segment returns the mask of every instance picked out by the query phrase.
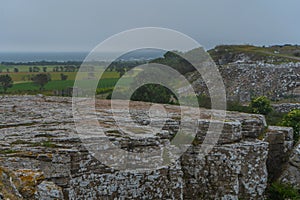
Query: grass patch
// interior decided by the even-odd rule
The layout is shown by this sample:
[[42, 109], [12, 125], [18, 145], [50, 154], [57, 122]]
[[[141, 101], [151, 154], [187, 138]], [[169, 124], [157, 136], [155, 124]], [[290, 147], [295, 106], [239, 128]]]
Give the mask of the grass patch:
[[50, 141], [43, 141], [45, 142], [41, 142], [31, 143], [31, 145], [29, 146], [34, 147], [44, 147], [51, 148], [55, 148], [58, 146]]
[[11, 154], [18, 153], [18, 151], [9, 149], [10, 150], [0, 150], [0, 154]]
[[31, 144], [31, 142], [22, 140], [17, 140], [11, 143], [11, 144], [15, 145], [26, 144]]
[[284, 200], [288, 199], [293, 200], [298, 200], [300, 199], [300, 195], [299, 191], [290, 185], [276, 182], [272, 184], [268, 190], [268, 199], [271, 200]]
[[44, 147], [51, 148], [55, 148], [58, 146], [50, 141], [46, 141], [42, 143], [43, 148]]

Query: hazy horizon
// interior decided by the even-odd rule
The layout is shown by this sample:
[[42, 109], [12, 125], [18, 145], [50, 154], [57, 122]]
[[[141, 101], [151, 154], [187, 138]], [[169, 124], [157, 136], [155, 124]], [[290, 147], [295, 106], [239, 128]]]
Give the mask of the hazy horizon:
[[177, 30], [195, 39], [206, 49], [211, 49], [217, 45], [228, 44], [249, 44], [263, 46], [290, 44], [300, 44], [300, 27], [298, 26], [300, 1], [296, 0], [281, 1], [267, 0], [263, 1], [259, 0], [248, 1], [232, 0], [223, 1], [213, 0], [194, 0], [188, 1], [170, 0], [160, 1], [156, 0], [148, 1], [132, 0], [128, 1], [104, 0], [90, 0], [86, 1], [74, 0], [61, 1], [57, 0], [47, 0], [43, 1], [31, 0], [24, 1], [18, 0], [0, 2], [0, 52], [89, 52], [102, 41], [115, 34], [129, 29], [141, 27], [162, 27]]

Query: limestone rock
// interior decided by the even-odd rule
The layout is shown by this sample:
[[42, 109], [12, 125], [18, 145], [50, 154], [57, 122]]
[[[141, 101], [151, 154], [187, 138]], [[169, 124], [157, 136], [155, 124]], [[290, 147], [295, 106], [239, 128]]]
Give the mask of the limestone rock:
[[296, 109], [300, 109], [300, 103], [283, 103], [281, 104], [272, 104], [272, 108], [273, 107], [275, 111], [283, 113], [287, 113], [291, 111]]
[[[287, 96], [292, 95], [299, 99], [300, 97], [299, 93], [295, 92], [300, 89], [299, 88], [298, 82], [300, 82], [300, 62], [296, 63], [284, 63], [279, 65], [262, 63], [256, 64], [246, 64], [232, 63], [218, 66], [219, 71], [223, 79], [226, 91], [227, 100], [234, 101], [247, 102], [251, 101], [251, 98], [257, 96], [266, 96], [271, 99], [275, 99], [279, 100]], [[205, 83], [199, 74], [196, 72], [189, 75], [188, 80], [192, 82], [193, 86], [199, 95], [204, 94], [209, 97], [209, 93]]]
[[266, 134], [264, 140], [269, 143], [269, 151], [268, 155], [267, 166], [269, 174], [269, 177], [270, 181], [274, 181], [279, 178], [285, 165], [288, 161], [289, 156], [293, 148], [293, 128], [285, 127], [281, 127], [271, 126], [267, 128]]
[[[101, 160], [97, 160], [95, 155], [88, 151], [88, 147], [100, 147], [104, 149], [108, 148], [96, 139], [86, 140], [80, 140], [74, 122], [72, 109], [71, 98], [53, 97], [17, 96], [9, 96], [0, 100], [0, 106], [17, 105], [14, 111], [7, 109], [4, 113], [0, 113], [0, 139], [0, 165], [12, 171], [15, 177], [23, 178], [24, 182], [31, 191], [35, 190], [34, 195], [36, 199], [162, 199], [236, 199], [240, 198], [255, 199], [262, 199], [267, 185], [267, 176], [266, 163], [268, 151], [268, 143], [257, 139], [265, 130], [266, 125], [264, 117], [260, 115], [251, 115], [228, 111], [223, 130], [211, 152], [201, 158], [202, 145], [213, 111], [203, 109], [199, 118], [189, 124], [196, 127], [196, 138], [185, 153], [178, 160], [174, 161], [173, 148], [172, 144], [167, 155], [163, 154], [164, 159], [170, 159], [173, 164], [150, 171], [119, 171], [104, 164]], [[120, 129], [112, 118], [112, 112], [109, 101], [102, 100], [96, 102], [96, 116], [103, 129], [106, 137], [113, 143], [125, 151], [134, 152], [152, 151], [166, 144], [170, 144], [180, 127], [180, 110], [178, 106], [163, 105], [168, 113], [165, 124], [159, 117], [152, 120], [153, 124], [158, 125], [162, 124], [162, 130], [158, 132], [142, 132], [141, 129], [148, 124], [149, 118], [147, 114], [149, 104], [136, 102], [131, 105], [131, 117], [127, 118], [122, 109], [114, 110], [115, 115], [122, 123], [134, 123], [134, 127], [129, 125], [125, 131]], [[26, 186], [18, 183], [17, 190], [21, 196]], [[128, 165], [138, 166], [139, 163], [129, 163], [124, 160], [120, 160], [125, 162], [124, 168]], [[105, 155], [112, 156], [115, 152], [107, 151]], [[160, 156], [150, 164], [160, 161]], [[283, 131], [287, 138], [290, 133]], [[141, 134], [144, 138], [140, 138]]]
[[281, 181], [285, 183], [288, 183], [297, 188], [300, 189], [300, 143], [298, 143], [295, 147], [289, 159], [288, 165], [287, 165], [280, 178], [278, 179]]
[[60, 200], [64, 199], [63, 197], [63, 193], [61, 188], [54, 184], [53, 182], [43, 181], [42, 183], [37, 186], [37, 190], [35, 194], [35, 198], [37, 199], [46, 200]]

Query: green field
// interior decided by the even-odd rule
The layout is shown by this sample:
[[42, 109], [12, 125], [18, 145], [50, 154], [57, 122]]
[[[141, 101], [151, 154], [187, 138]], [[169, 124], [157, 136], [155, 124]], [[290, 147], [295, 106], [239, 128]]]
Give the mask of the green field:
[[[7, 92], [12, 94], [27, 93], [31, 93], [40, 92], [39, 90], [39, 86], [35, 84], [32, 82], [23, 82], [25, 83], [20, 83], [14, 84], [12, 88], [9, 88]], [[59, 80], [53, 80], [55, 81], [51, 81], [47, 84], [45, 86], [44, 92], [50, 93], [49, 92], [49, 91], [62, 90], [73, 87], [74, 85], [75, 80], [67, 80], [63, 81]], [[103, 88], [101, 89], [109, 88], [113, 88], [116, 84], [119, 79], [117, 78], [104, 78], [106, 79], [101, 79], [98, 84], [98, 88]], [[92, 80], [83, 80], [83, 85], [87, 87], [92, 84]], [[131, 79], [132, 78], [126, 78], [123, 80], [127, 83], [130, 83]]]
[[[14, 83], [29, 82], [33, 76], [40, 73], [41, 72], [34, 72], [36, 73], [30, 72], [25, 72], [9, 73], [3, 72], [5, 73], [0, 73], [0, 75], [9, 74], [14, 82]], [[51, 80], [60, 80], [61, 78], [61, 74], [67, 75], [68, 76], [67, 80], [75, 80], [77, 74], [81, 74], [78, 76], [82, 76], [82, 78], [87, 77], [88, 75], [87, 73], [83, 72], [77, 73], [79, 72], [49, 72], [49, 73], [51, 76]], [[106, 72], [102, 74], [102, 79], [119, 78], [119, 73], [117, 72]]]
[[[13, 86], [7, 90], [7, 94], [33, 94], [42, 93], [47, 95], [51, 95], [57, 92], [65, 90], [74, 87], [75, 80], [82, 81], [82, 85], [87, 88], [91, 88], [93, 75], [92, 76], [87, 72], [53, 72], [53, 69], [58, 66], [54, 65], [47, 66], [47, 72], [41, 72], [43, 66], [37, 66], [40, 68], [40, 72], [29, 72], [29, 67], [34, 67], [29, 65], [8, 66], [0, 65], [0, 75], [8, 74], [12, 78], [13, 82]], [[116, 71], [105, 71], [102, 75], [97, 88], [97, 93], [106, 94], [112, 91], [120, 77], [120, 73]], [[40, 91], [40, 86], [33, 83], [32, 79], [35, 75], [45, 73], [51, 75], [51, 81], [47, 83], [42, 91]], [[95, 68], [94, 77], [103, 72], [101, 67]], [[127, 84], [131, 82], [133, 78], [125, 77], [124, 79], [125, 83], [122, 84]], [[67, 76], [67, 80], [61, 80], [61, 73]], [[141, 70], [136, 70], [130, 75], [136, 75]], [[18, 68], [19, 72], [14, 72], [14, 68]], [[6, 68], [9, 68], [9, 72], [7, 72]]]

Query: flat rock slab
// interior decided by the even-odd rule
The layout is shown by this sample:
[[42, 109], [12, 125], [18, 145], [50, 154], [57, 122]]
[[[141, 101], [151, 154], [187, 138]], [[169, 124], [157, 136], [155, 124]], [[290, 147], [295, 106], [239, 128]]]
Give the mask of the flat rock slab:
[[[55, 97], [23, 96], [8, 96], [0, 99], [0, 105], [4, 112], [0, 112], [0, 152], [1, 166], [15, 173], [19, 170], [31, 170], [43, 177], [30, 186], [34, 190], [26, 194], [21, 188], [19, 194], [30, 199], [37, 199], [42, 198], [46, 195], [51, 199], [113, 199], [117, 198], [144, 199], [195, 199], [199, 198], [230, 199], [246, 198], [255, 199], [261, 199], [267, 184], [266, 162], [268, 149], [268, 143], [256, 139], [264, 132], [266, 125], [264, 117], [260, 115], [252, 115], [233, 112], [227, 112], [223, 130], [215, 142], [213, 149], [202, 157], [198, 157], [202, 152], [201, 148], [210, 122], [222, 123], [219, 112], [210, 110], [200, 109], [200, 113], [191, 113], [190, 117], [186, 124], [195, 132], [196, 139], [192, 141], [186, 152], [178, 159], [174, 160], [175, 149], [181, 148], [171, 142], [180, 129], [182, 123], [180, 106], [163, 105], [164, 112], [154, 111], [151, 103], [130, 102], [130, 118], [122, 108], [124, 101], [114, 102], [117, 106], [115, 110], [111, 110], [111, 101], [105, 100], [97, 100], [95, 107], [96, 112], [87, 112], [94, 110], [87, 107], [86, 111], [101, 127], [103, 135], [89, 135], [84, 139], [79, 137], [74, 121], [71, 98]], [[95, 150], [100, 148], [109, 150], [109, 146], [103, 145], [96, 140], [102, 137], [108, 139], [111, 143], [124, 150], [133, 153], [154, 152], [164, 149], [165, 144], [170, 146], [167, 152], [161, 151], [161, 155], [154, 157], [150, 164], [162, 163], [166, 160], [174, 161], [170, 164], [151, 171], [142, 171], [136, 170], [126, 171], [120, 171], [107, 166], [88, 151], [89, 147]], [[147, 125], [152, 125], [160, 131], [147, 131]], [[81, 127], [89, 129], [92, 124], [87, 121]], [[139, 163], [123, 162], [127, 165], [139, 166]], [[116, 119], [125, 126], [119, 127]], [[114, 152], [110, 152], [105, 157], [113, 156]], [[87, 101], [86, 106], [92, 106], [91, 102]], [[187, 139], [190, 133], [184, 133]]]

